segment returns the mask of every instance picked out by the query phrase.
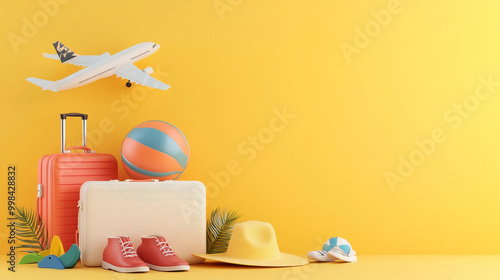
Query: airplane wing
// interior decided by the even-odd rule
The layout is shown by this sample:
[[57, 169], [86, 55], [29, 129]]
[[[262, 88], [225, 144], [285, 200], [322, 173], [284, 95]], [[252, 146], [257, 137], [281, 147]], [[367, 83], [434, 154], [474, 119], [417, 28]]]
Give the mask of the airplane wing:
[[[101, 55], [77, 55], [73, 58], [65, 62], [65, 63], [69, 63], [74, 65], [87, 67], [88, 66], [92, 65], [100, 61], [105, 58], [110, 57], [110, 53], [104, 53]], [[59, 56], [56, 54], [49, 54], [43, 53], [44, 57], [45, 57], [53, 59], [60, 60]]]
[[124, 66], [115, 73], [119, 77], [123, 79], [127, 79], [131, 81], [142, 85], [151, 87], [163, 90], [167, 90], [170, 86], [152, 77], [131, 63]]

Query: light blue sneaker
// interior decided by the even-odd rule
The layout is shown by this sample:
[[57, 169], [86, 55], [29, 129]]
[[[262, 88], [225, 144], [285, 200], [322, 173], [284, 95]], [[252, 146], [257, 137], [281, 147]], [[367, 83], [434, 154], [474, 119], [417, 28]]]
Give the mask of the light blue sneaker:
[[322, 249], [327, 252], [327, 256], [333, 259], [348, 262], [357, 262], [356, 252], [352, 248], [349, 242], [343, 238], [339, 237], [334, 237], [326, 241]]
[[357, 262], [356, 252], [352, 248], [348, 241], [343, 238], [339, 237], [334, 237], [327, 240], [323, 245], [322, 250], [310, 251], [307, 255], [308, 259], [315, 260], [321, 262], [332, 262], [338, 260], [348, 262]]
[[326, 251], [322, 250], [316, 250], [314, 251], [310, 251], [307, 255], [308, 258], [319, 262], [330, 262], [335, 261], [335, 259], [328, 256]]
[[343, 245], [339, 245], [335, 246], [327, 252], [327, 256], [336, 260], [339, 260], [347, 262], [356, 262], [357, 260], [356, 253], [352, 248], [350, 244], [341, 244]]

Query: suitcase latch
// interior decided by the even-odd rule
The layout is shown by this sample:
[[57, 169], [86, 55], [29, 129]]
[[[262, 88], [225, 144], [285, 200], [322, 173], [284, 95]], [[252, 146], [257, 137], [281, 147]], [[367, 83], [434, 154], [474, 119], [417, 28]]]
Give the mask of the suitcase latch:
[[42, 184], [38, 184], [37, 187], [37, 197], [42, 197]]

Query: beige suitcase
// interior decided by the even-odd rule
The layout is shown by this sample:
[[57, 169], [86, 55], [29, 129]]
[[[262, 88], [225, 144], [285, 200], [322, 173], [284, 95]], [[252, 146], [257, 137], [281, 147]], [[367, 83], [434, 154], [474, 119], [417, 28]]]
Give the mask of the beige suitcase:
[[141, 244], [141, 235], [159, 235], [164, 236], [179, 257], [192, 264], [201, 263], [203, 259], [190, 255], [194, 253], [206, 253], [206, 192], [205, 187], [201, 182], [193, 181], [158, 181], [142, 182], [118, 181], [90, 181], [83, 184], [80, 191], [78, 224], [79, 246], [82, 253], [81, 260], [85, 266], [101, 266], [103, 251], [107, 244], [107, 237], [121, 235], [130, 237], [135, 249]]

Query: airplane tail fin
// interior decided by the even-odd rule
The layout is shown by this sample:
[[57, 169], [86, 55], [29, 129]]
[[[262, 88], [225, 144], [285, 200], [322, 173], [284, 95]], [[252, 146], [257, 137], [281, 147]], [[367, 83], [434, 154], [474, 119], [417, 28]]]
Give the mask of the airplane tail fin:
[[62, 63], [68, 62], [69, 61], [79, 55], [76, 54], [66, 46], [59, 41], [58, 41], [54, 43], [53, 44], [58, 56]]
[[57, 89], [51, 89], [50, 87], [54, 85], [55, 83], [55, 82], [47, 80], [45, 80], [37, 78], [30, 77], [26, 79], [26, 80], [42, 88], [42, 90], [50, 90], [56, 92], [57, 92]]

